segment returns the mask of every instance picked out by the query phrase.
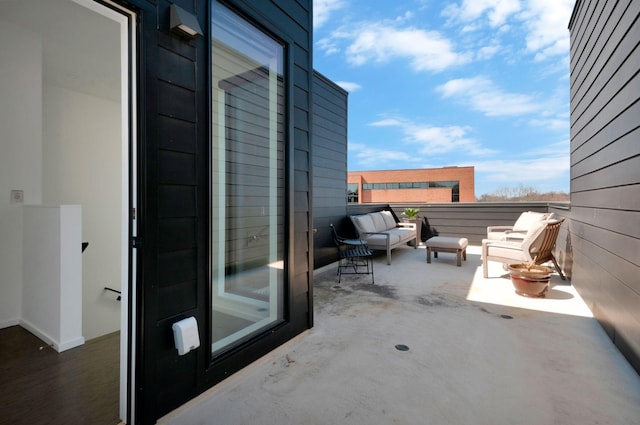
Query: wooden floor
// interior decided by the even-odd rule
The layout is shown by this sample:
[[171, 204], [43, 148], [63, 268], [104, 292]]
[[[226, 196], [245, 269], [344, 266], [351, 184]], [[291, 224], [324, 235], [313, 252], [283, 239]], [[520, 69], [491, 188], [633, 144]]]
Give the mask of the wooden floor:
[[58, 353], [39, 339], [19, 326], [0, 329], [0, 424], [20, 425], [59, 424], [64, 425], [81, 424], [116, 425], [119, 421], [119, 331], [92, 340], [79, 347]]

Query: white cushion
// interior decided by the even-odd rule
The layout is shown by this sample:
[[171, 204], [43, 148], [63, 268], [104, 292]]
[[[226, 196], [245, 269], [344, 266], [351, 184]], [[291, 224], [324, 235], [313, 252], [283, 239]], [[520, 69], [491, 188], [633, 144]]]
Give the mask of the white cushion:
[[365, 215], [350, 216], [359, 234], [366, 233], [371, 233], [376, 231], [374, 224], [370, 216], [365, 214]]
[[513, 226], [513, 231], [523, 231], [527, 232], [533, 228], [537, 229], [539, 224], [543, 223], [548, 218], [549, 214], [530, 211], [526, 211], [528, 212], [523, 212]]
[[446, 237], [437, 236], [429, 239], [425, 242], [426, 247], [438, 248], [449, 249], [465, 249], [468, 245], [468, 238]]
[[536, 241], [544, 232], [548, 223], [549, 222], [543, 221], [533, 225], [529, 230], [524, 238], [522, 243], [522, 247], [529, 250], [529, 252], [537, 252], [538, 247], [533, 245], [535, 243], [539, 244], [542, 240], [539, 242]]
[[[365, 238], [369, 247], [372, 248], [386, 248], [387, 236], [383, 234], [373, 234], [375, 235], [370, 235]], [[389, 235], [389, 241], [390, 245], [395, 244], [393, 243], [399, 242], [397, 236]]]
[[389, 211], [381, 211], [380, 213], [383, 217], [386, 224], [386, 228], [388, 229], [395, 228], [397, 225], [392, 213]]
[[376, 213], [371, 213], [367, 214], [371, 217], [374, 227], [375, 227], [375, 232], [383, 232], [387, 230], [387, 226], [383, 216], [380, 212], [374, 212]]
[[528, 257], [521, 249], [521, 245], [519, 243], [501, 242], [499, 243], [489, 243], [487, 246], [487, 255], [491, 257], [499, 257], [513, 259], [513, 263], [522, 262], [526, 262], [530, 261]]
[[415, 233], [414, 229], [398, 227], [400, 228], [389, 229], [386, 233], [390, 234], [391, 236], [390, 240], [394, 243], [399, 242], [403, 240], [407, 240], [408, 238], [415, 237]]

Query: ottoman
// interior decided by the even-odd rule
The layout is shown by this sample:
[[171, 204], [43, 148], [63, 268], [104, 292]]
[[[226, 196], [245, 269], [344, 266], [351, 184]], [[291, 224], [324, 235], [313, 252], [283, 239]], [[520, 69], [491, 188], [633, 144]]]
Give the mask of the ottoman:
[[461, 267], [461, 259], [466, 260], [466, 250], [468, 243], [467, 238], [445, 237], [437, 236], [429, 239], [425, 242], [426, 248], [426, 262], [431, 264], [431, 253], [434, 252], [434, 258], [437, 258], [437, 252], [448, 252], [457, 254], [457, 266]]

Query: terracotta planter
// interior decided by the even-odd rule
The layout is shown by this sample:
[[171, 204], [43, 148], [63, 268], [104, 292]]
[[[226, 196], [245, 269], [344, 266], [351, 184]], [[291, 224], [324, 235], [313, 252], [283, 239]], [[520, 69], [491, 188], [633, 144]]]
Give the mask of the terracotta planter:
[[517, 294], [524, 296], [535, 297], [544, 297], [549, 285], [550, 278], [552, 271], [549, 267], [534, 265], [530, 266], [526, 264], [513, 264], [508, 266], [512, 282]]

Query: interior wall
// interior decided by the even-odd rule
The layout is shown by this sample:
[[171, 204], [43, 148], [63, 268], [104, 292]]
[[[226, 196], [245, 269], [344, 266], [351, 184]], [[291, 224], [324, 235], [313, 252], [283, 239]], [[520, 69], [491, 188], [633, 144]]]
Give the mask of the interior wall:
[[37, 204], [42, 203], [42, 146], [41, 142], [42, 126], [42, 43], [38, 35], [7, 22], [0, 20], [0, 198], [0, 328], [18, 324], [20, 318], [22, 270], [22, 207], [20, 203], [11, 203], [10, 190], [24, 190], [24, 203]]
[[121, 290], [121, 267], [120, 250], [122, 198], [121, 191], [122, 168], [121, 149], [120, 103], [48, 84], [45, 77], [43, 96], [43, 156], [43, 201], [47, 204], [82, 204], [82, 239], [90, 244], [82, 255], [83, 273], [83, 336], [88, 340], [120, 329], [120, 303], [113, 292], [105, 291], [105, 287]]
[[[11, 2], [5, 18], [12, 22], [0, 21], [0, 327], [16, 325], [21, 319], [23, 255], [22, 208], [21, 203], [11, 203], [11, 190], [24, 190], [24, 204], [81, 204], [83, 220], [83, 240], [91, 243], [83, 255], [83, 336], [89, 339], [120, 329], [120, 304], [115, 293], [104, 291], [105, 286], [121, 290], [122, 145], [121, 137], [120, 84], [120, 31], [117, 23], [93, 17], [91, 12], [70, 2], [59, 3], [50, 10], [33, 3]], [[67, 27], [60, 25], [61, 20], [78, 20], [91, 26], [92, 36], [79, 38]], [[61, 14], [56, 24], [46, 18], [47, 13]]]

